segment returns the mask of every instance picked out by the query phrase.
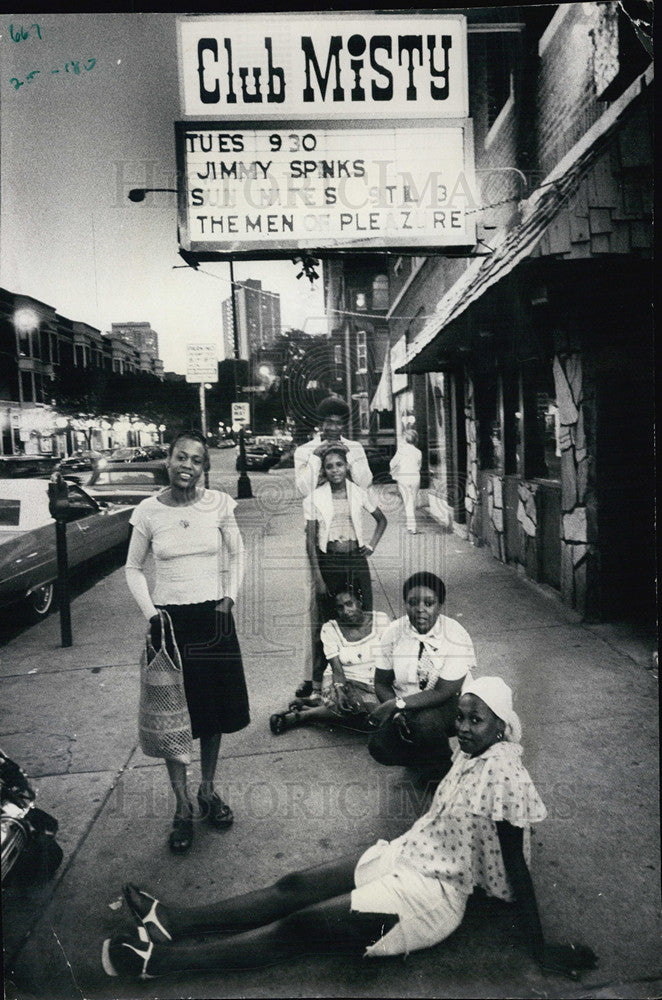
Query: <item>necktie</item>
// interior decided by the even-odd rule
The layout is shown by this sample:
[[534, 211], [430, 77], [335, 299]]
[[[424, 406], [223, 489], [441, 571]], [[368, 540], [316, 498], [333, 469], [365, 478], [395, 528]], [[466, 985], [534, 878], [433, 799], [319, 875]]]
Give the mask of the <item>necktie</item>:
[[425, 649], [425, 645], [423, 641], [419, 641], [418, 659], [417, 668], [417, 677], [420, 690], [425, 690], [428, 683], [430, 672], [432, 665]]

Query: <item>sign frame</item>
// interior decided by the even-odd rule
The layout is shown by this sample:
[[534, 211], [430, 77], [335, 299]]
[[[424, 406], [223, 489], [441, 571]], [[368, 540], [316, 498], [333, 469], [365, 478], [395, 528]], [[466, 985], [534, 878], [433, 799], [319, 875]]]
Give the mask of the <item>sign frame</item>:
[[[345, 254], [371, 254], [386, 250], [404, 254], [437, 254], [466, 257], [476, 244], [475, 228], [466, 243], [449, 245], [429, 242], [424, 240], [407, 242], [381, 236], [354, 244], [350, 240], [345, 244], [337, 240], [331, 246], [322, 238], [277, 240], [278, 246], [270, 246], [264, 239], [238, 242], [233, 242], [231, 237], [223, 244], [191, 240], [189, 234], [189, 215], [188, 192], [185, 186], [186, 166], [185, 134], [192, 131], [281, 131], [287, 129], [299, 131], [366, 130], [365, 119], [321, 119], [316, 121], [255, 119], [219, 122], [206, 119], [184, 119], [175, 122], [175, 135], [178, 187], [178, 235], [181, 249], [197, 261], [234, 260], [288, 259], [302, 251], [313, 255], [338, 256]], [[383, 127], [396, 130], [401, 127], [437, 130], [442, 129], [463, 129], [463, 173], [471, 190], [476, 192], [473, 138], [473, 122], [471, 118], [453, 119], [399, 119], [384, 121]]]
[[[192, 384], [218, 382], [218, 348], [217, 344], [208, 342], [203, 343], [191, 342], [187, 342], [186, 381]], [[192, 363], [193, 359], [192, 355], [195, 348], [204, 348], [204, 353], [209, 356], [209, 360], [205, 359], [207, 363], [207, 367], [199, 370], [198, 374], [205, 377], [193, 377], [194, 368]], [[213, 355], [213, 363], [210, 357]]]
[[[187, 112], [187, 74], [184, 63], [190, 50], [185, 48], [184, 35], [189, 25], [218, 25], [218, 35], [227, 34], [231, 47], [241, 32], [253, 36], [265, 28], [265, 14], [258, 11], [230, 11], [226, 13], [179, 13], [176, 30], [179, 100], [182, 118], [192, 120], [224, 118], [240, 121], [253, 107], [255, 115], [265, 120], [312, 120], [361, 117], [364, 123], [380, 116], [387, 118], [405, 118], [433, 116], [440, 120], [457, 116], [468, 117], [468, 18], [460, 9], [446, 11], [442, 9], [402, 11], [380, 10], [308, 11], [275, 11], [269, 15], [271, 25], [280, 19], [287, 28], [310, 32], [315, 30], [328, 31], [330, 39], [334, 32], [350, 33], [395, 31], [400, 23], [407, 34], [411, 35], [412, 13], [430, 22], [421, 27], [421, 31], [446, 31], [460, 35], [459, 61], [459, 72], [464, 82], [460, 98], [460, 108], [452, 114], [444, 114], [444, 103], [441, 99], [427, 111], [416, 113], [415, 104], [408, 107], [402, 98], [393, 101], [392, 110], [382, 101], [354, 101], [296, 106], [285, 99], [282, 110], [280, 101], [260, 103], [259, 112], [255, 103], [237, 100], [214, 103], [207, 115], [204, 105]], [[236, 78], [239, 53], [235, 53], [232, 63]], [[275, 51], [271, 54], [277, 64], [282, 53]], [[296, 62], [290, 53], [290, 70], [296, 69]], [[287, 76], [287, 84], [294, 85], [294, 77]], [[374, 66], [381, 78], [382, 85], [384, 78], [379, 68]], [[366, 50], [361, 58], [365, 61], [369, 58]]]

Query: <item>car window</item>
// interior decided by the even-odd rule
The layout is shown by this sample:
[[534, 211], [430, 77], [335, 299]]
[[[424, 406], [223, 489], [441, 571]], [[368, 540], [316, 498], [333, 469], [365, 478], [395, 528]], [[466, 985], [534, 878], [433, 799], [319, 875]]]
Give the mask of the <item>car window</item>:
[[21, 501], [16, 499], [0, 499], [0, 526], [7, 527], [11, 527], [18, 526], [20, 522], [20, 517]]
[[94, 483], [95, 486], [112, 485], [124, 485], [128, 486], [140, 484], [154, 485], [155, 479], [154, 473], [148, 470], [144, 471], [138, 470], [135, 472], [126, 470], [119, 472], [114, 472], [111, 470], [100, 472]]
[[68, 488], [68, 502], [71, 509], [72, 507], [72, 520], [83, 518], [97, 512], [98, 509], [96, 504], [79, 489], [75, 486], [71, 484], [67, 484]]

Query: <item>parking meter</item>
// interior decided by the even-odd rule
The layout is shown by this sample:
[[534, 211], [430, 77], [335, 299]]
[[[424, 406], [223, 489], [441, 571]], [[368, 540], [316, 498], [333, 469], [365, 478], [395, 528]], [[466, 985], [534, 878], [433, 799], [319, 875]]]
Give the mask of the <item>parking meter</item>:
[[72, 643], [67, 545], [66, 526], [68, 521], [72, 519], [74, 512], [69, 503], [67, 484], [60, 473], [56, 471], [52, 474], [48, 486], [49, 508], [51, 516], [55, 519], [56, 539], [57, 570], [58, 574], [57, 587], [60, 615], [61, 643], [62, 647], [70, 647]]
[[66, 481], [62, 477], [61, 473], [56, 471], [52, 474], [48, 485], [49, 507], [49, 511], [51, 515], [56, 521], [61, 520], [66, 522], [70, 516], [70, 510], [68, 498], [68, 490]]

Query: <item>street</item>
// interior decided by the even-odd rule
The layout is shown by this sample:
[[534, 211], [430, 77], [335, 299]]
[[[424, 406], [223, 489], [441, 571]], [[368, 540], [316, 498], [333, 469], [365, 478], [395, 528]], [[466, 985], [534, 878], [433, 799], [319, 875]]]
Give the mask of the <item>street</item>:
[[[223, 738], [218, 785], [235, 812], [235, 826], [222, 834], [199, 825], [191, 855], [173, 858], [165, 844], [174, 808], [163, 763], [143, 756], [137, 744], [138, 661], [144, 626], [117, 565], [78, 589], [72, 604], [73, 647], [60, 649], [58, 616], [3, 634], [0, 650], [4, 708], [0, 744], [35, 780], [39, 805], [58, 818], [64, 860], [52, 883], [25, 888], [11, 883], [3, 892], [7, 1000], [142, 997], [578, 997], [641, 998], [661, 995], [657, 677], [650, 668], [653, 639], [624, 626], [585, 624], [553, 595], [453, 533], [444, 533], [423, 508], [418, 511], [420, 535], [408, 536], [396, 487], [380, 487], [380, 503], [390, 523], [372, 561], [375, 607], [396, 617], [402, 614], [400, 584], [413, 570], [430, 569], [443, 576], [449, 590], [444, 612], [464, 624], [475, 644], [479, 674], [498, 674], [511, 685], [524, 731], [524, 761], [550, 814], [532, 836], [532, 874], [545, 931], [551, 940], [583, 941], [598, 953], [598, 966], [578, 983], [540, 974], [514, 931], [509, 906], [493, 901], [472, 901], [463, 924], [444, 944], [396, 962], [304, 958], [252, 973], [192, 974], [131, 987], [105, 977], [99, 964], [102, 939], [132, 929], [120, 885], [133, 880], [162, 898], [197, 903], [263, 886], [289, 871], [362, 851], [379, 837], [394, 838], [425, 808], [421, 790], [402, 769], [381, 767], [366, 753], [364, 737], [323, 728], [301, 728], [274, 738], [268, 726], [269, 713], [285, 707], [301, 676], [303, 632], [301, 617], [307, 587], [302, 514], [290, 469], [250, 474], [255, 499], [238, 502], [236, 513], [246, 546], [247, 575], [237, 608], [237, 624], [249, 689], [252, 722], [247, 729]], [[213, 451], [209, 485], [236, 495], [235, 449]], [[198, 781], [197, 758], [192, 766], [191, 787]]]

